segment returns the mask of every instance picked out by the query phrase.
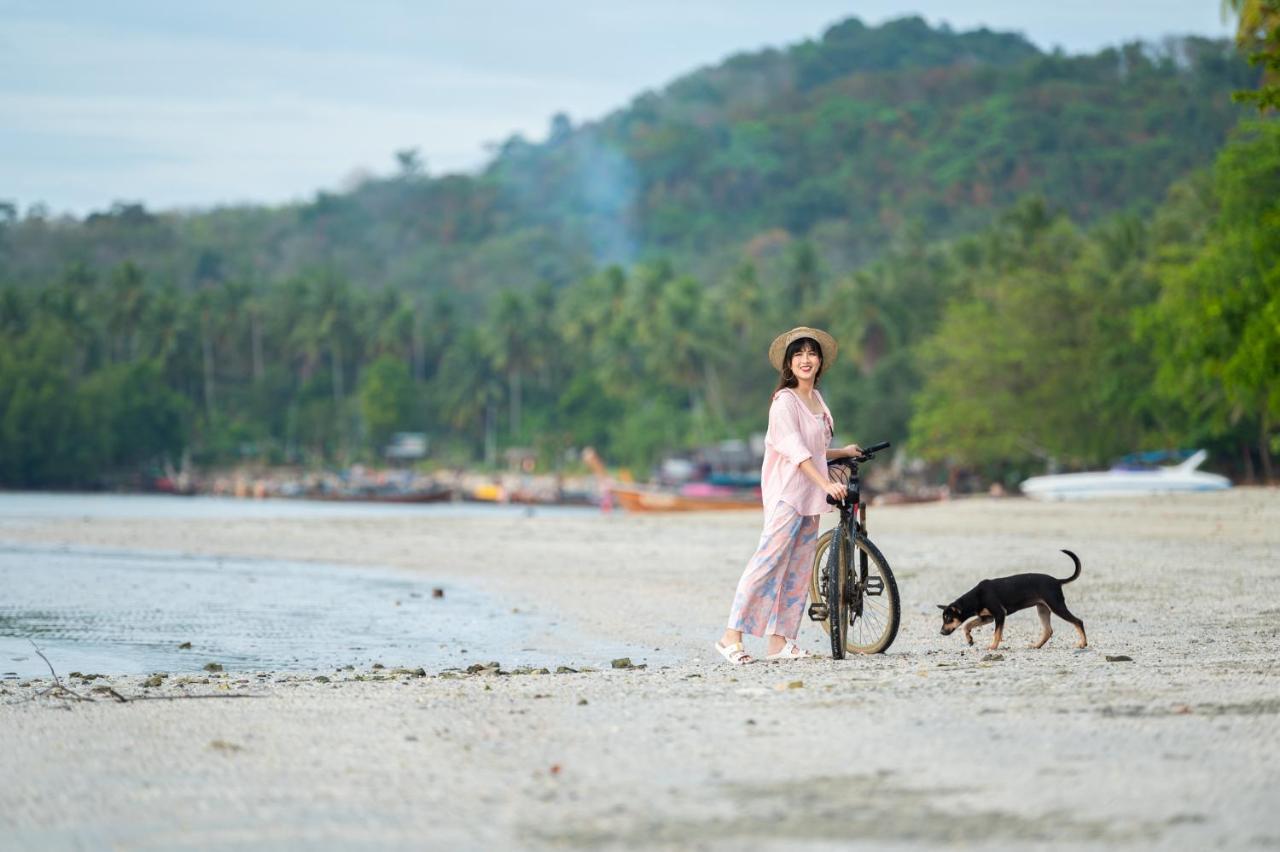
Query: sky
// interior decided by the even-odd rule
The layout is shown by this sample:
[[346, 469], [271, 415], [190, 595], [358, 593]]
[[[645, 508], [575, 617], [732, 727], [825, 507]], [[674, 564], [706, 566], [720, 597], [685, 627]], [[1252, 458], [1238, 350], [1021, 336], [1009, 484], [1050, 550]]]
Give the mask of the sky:
[[1155, 41], [1169, 35], [1229, 35], [1217, 0], [1077, 0], [1071, 4], [1021, 0], [939, 0], [847, 2], [832, 0], [462, 0], [372, 0], [338, 3], [327, 0], [112, 0], [0, 0], [0, 200], [81, 216], [119, 202], [141, 203], [154, 210], [206, 208], [228, 204], [289, 202], [349, 186], [362, 175], [390, 173], [396, 150], [418, 148], [430, 174], [473, 170], [487, 162], [493, 145], [517, 133], [535, 141], [545, 138], [551, 115], [564, 111], [576, 124], [598, 118], [696, 68], [715, 64], [731, 54], [815, 39], [831, 24], [854, 15], [871, 25], [914, 13], [961, 31], [979, 27], [1020, 32], [1044, 49], [1089, 52], [1135, 39]]

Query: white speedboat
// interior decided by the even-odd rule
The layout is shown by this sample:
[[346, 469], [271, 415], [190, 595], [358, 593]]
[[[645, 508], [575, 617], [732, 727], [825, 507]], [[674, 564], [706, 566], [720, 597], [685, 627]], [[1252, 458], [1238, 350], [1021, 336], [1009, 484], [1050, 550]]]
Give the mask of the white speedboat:
[[1177, 465], [1140, 469], [1119, 467], [1106, 471], [1050, 475], [1031, 477], [1020, 484], [1021, 493], [1031, 498], [1045, 500], [1062, 500], [1144, 496], [1169, 493], [1215, 491], [1229, 489], [1233, 484], [1225, 477], [1196, 470], [1207, 458], [1206, 450], [1199, 450]]

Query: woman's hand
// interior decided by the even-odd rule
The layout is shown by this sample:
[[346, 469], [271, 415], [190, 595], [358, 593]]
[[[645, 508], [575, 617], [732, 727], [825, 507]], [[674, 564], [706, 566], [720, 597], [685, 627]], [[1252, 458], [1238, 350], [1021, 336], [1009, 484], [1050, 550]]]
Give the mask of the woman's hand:
[[847, 486], [839, 482], [831, 481], [827, 481], [824, 485], [824, 489], [829, 497], [838, 501], [844, 500], [847, 494]]
[[802, 473], [810, 479], [813, 483], [830, 497], [837, 500], [843, 500], [848, 492], [845, 484], [830, 480], [824, 475], [819, 473], [811, 459], [806, 459], [799, 466]]
[[850, 458], [855, 458], [862, 455], [862, 449], [857, 443], [851, 443], [840, 449], [843, 457]]

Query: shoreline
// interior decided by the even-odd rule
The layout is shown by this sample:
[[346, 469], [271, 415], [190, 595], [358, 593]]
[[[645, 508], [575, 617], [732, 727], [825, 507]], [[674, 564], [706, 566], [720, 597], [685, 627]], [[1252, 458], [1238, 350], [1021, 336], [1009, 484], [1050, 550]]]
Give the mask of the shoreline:
[[[673, 662], [673, 655], [584, 633], [555, 612], [455, 575], [425, 575], [402, 567], [198, 554], [61, 543], [0, 543], [0, 586], [11, 590], [0, 603], [0, 682], [48, 674], [25, 637], [34, 638], [58, 670], [114, 675], [198, 673], [207, 662], [247, 672], [326, 673], [349, 666], [367, 667], [375, 663], [437, 671], [499, 656], [509, 666], [607, 666], [614, 658], [631, 657], [638, 663]], [[24, 566], [37, 566], [40, 572], [24, 583]]]
[[[21, 847], [309, 845], [712, 849], [866, 845], [1076, 848], [1229, 847], [1280, 845], [1280, 817], [1270, 800], [1280, 777], [1280, 629], [1275, 628], [1280, 583], [1280, 490], [1242, 489], [1215, 495], [1077, 504], [985, 499], [870, 509], [870, 532], [893, 565], [903, 597], [901, 634], [886, 656], [727, 667], [710, 650], [734, 584], [759, 532], [758, 514], [500, 518], [8, 519], [0, 539], [402, 567], [432, 578], [449, 572], [556, 616], [590, 636], [662, 649], [673, 661], [630, 669], [511, 675], [424, 670], [421, 675], [362, 668], [288, 675], [224, 672], [205, 683], [111, 678], [122, 695], [251, 694], [253, 700], [63, 701], [0, 681], [0, 728], [13, 769], [0, 784], [0, 824]], [[998, 652], [939, 635], [936, 603], [948, 602], [981, 578], [1028, 570], [1069, 574], [1060, 546], [1079, 553], [1083, 576], [1066, 589], [1068, 603], [1086, 622], [1091, 646], [1077, 651], [1072, 630], [1054, 619], [1055, 637], [1039, 652], [1026, 648], [1040, 628], [1034, 613], [1013, 614]], [[820, 637], [806, 623], [801, 643], [817, 651]]]

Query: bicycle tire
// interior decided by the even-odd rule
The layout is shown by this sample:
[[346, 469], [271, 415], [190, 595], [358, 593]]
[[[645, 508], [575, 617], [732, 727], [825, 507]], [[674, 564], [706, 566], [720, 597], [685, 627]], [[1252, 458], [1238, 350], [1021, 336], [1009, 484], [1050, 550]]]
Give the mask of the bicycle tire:
[[[861, 533], [854, 537], [853, 551], [868, 562], [869, 576], [873, 573], [881, 579], [883, 586], [879, 595], [864, 595], [862, 599], [864, 626], [858, 624], [859, 619], [855, 617], [853, 626], [859, 630], [849, 630], [847, 610], [842, 607], [841, 623], [845, 650], [852, 653], [865, 654], [882, 653], [889, 648], [895, 639], [900, 625], [900, 613], [901, 601], [896, 581], [886, 559], [876, 546]], [[810, 586], [810, 595], [813, 600], [828, 601], [828, 578], [827, 565], [830, 561], [830, 546], [835, 530], [831, 530], [820, 536], [815, 553], [814, 566]], [[828, 619], [819, 622], [824, 632], [830, 633], [830, 606], [828, 602]], [[872, 599], [873, 612], [869, 615], [866, 610], [868, 600]], [[874, 635], [864, 630], [874, 630]]]
[[833, 660], [844, 659], [846, 654], [845, 630], [846, 620], [844, 585], [848, 570], [846, 537], [838, 536], [830, 540], [835, 542], [829, 549], [826, 571], [826, 586], [824, 594], [828, 609], [827, 626], [831, 644]]

